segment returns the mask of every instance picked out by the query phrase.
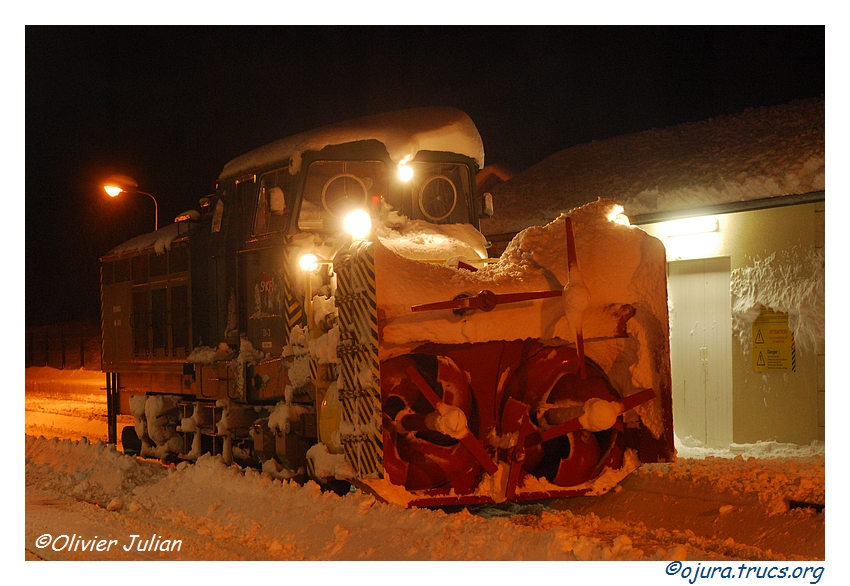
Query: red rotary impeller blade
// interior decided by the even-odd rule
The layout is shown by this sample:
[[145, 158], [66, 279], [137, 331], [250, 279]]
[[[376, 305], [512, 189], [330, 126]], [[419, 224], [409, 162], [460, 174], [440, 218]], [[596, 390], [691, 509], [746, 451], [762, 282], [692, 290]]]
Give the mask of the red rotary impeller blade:
[[656, 394], [654, 390], [650, 388], [633, 394], [617, 401], [622, 407], [623, 412], [633, 409], [638, 406], [655, 398]]
[[543, 291], [497, 294], [487, 290], [479, 292], [476, 296], [458, 298], [446, 301], [411, 306], [411, 311], [418, 312], [448, 309], [453, 310], [464, 310], [480, 309], [484, 311], [490, 311], [500, 304], [520, 302], [539, 299], [558, 297], [562, 296], [562, 291]]
[[541, 433], [541, 442], [543, 442], [583, 429], [582, 425], [579, 417], [576, 417], [553, 427], [552, 427]]
[[[478, 440], [466, 426], [463, 434], [457, 438], [475, 459], [490, 475], [494, 475], [498, 470], [498, 465], [494, 462]], [[445, 405], [440, 398], [414, 366], [409, 366], [406, 371], [411, 380], [438, 413], [443, 412], [441, 406]]]
[[[585, 293], [587, 291], [580, 274], [578, 266], [574, 235], [571, 218], [565, 217], [565, 223], [568, 266], [568, 281], [565, 290], [565, 312], [569, 312], [569, 297], [571, 288], [582, 288]], [[585, 380], [587, 375], [586, 370], [582, 321], [581, 311], [577, 315], [567, 316], [570, 321], [570, 324], [574, 329], [579, 362], [580, 375], [582, 380]]]
[[527, 436], [535, 431], [528, 417], [529, 405], [510, 397], [508, 397], [502, 416], [501, 429], [502, 434], [510, 434], [518, 432], [518, 437], [510, 455], [510, 465], [506, 489], [506, 497], [509, 501], [514, 498], [522, 472], [523, 464], [526, 455], [525, 444]]
[[[541, 443], [585, 428], [581, 421], [581, 416], [579, 416], [552, 427], [541, 433]], [[647, 389], [613, 402], [619, 405], [619, 413], [617, 416], [617, 423], [619, 423], [619, 416], [625, 412], [638, 406], [656, 397], [654, 389]]]

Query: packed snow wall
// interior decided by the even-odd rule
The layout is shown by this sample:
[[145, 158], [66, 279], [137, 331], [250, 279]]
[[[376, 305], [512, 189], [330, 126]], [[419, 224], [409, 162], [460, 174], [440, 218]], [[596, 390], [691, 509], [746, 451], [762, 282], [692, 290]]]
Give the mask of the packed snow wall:
[[[414, 312], [412, 306], [443, 301], [488, 290], [498, 294], [562, 290], [569, 281], [565, 218], [572, 219], [578, 267], [591, 299], [582, 319], [586, 355], [599, 365], [623, 397], [647, 388], [670, 389], [665, 249], [658, 240], [636, 227], [629, 225], [618, 203], [601, 199], [563, 215], [546, 226], [528, 228], [516, 236], [499, 260], [476, 271], [457, 268], [457, 260], [445, 264], [425, 263], [405, 257], [386, 246], [390, 240], [384, 237], [376, 250], [377, 303], [381, 314], [381, 361], [403, 354], [424, 343], [463, 344], [492, 341], [537, 339], [553, 345], [575, 343], [576, 335], [566, 313], [564, 298], [558, 297], [499, 305], [489, 312], [475, 311], [459, 316], [450, 311]], [[659, 439], [671, 423], [669, 398], [660, 393], [655, 400], [637, 409], [642, 422]], [[622, 306], [633, 306], [635, 315], [625, 323], [628, 337], [619, 337], [618, 329], [623, 321]], [[393, 241], [393, 250], [404, 250]]]
[[789, 325], [794, 334], [796, 346], [801, 351], [817, 354], [824, 353], [825, 337], [825, 251], [823, 247], [809, 246], [795, 246], [789, 249], [777, 251], [763, 258], [752, 258], [750, 264], [733, 270], [731, 277], [733, 334], [738, 337], [746, 355], [752, 346], [752, 325], [763, 307], [788, 314]]

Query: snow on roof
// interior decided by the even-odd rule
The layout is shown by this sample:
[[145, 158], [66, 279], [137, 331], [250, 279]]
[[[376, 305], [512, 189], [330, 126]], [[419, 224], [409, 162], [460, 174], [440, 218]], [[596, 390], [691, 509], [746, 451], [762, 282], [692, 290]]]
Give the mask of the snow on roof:
[[201, 214], [196, 210], [190, 210], [181, 215], [188, 215], [191, 221], [177, 222], [167, 225], [153, 232], [143, 234], [125, 242], [109, 251], [105, 256], [109, 256], [124, 253], [138, 251], [153, 247], [158, 256], [164, 254], [166, 250], [170, 250], [172, 242], [179, 237], [186, 236], [197, 223]]
[[327, 146], [365, 140], [378, 140], [384, 144], [392, 160], [397, 163], [406, 157], [413, 158], [419, 150], [444, 151], [465, 155], [476, 160], [479, 168], [483, 168], [484, 158], [483, 145], [476, 127], [467, 114], [455, 108], [439, 107], [430, 107], [405, 110], [370, 116], [326, 126], [282, 139], [239, 156], [225, 165], [219, 179], [236, 176], [264, 166], [291, 159], [290, 171], [294, 174], [300, 169], [302, 154], [307, 151], [317, 151]]
[[600, 198], [614, 199], [623, 205], [627, 216], [700, 208], [714, 205], [823, 191], [825, 187], [825, 105], [823, 97], [796, 101], [784, 105], [747, 110], [742, 113], [594, 142], [562, 150], [493, 189], [496, 215], [481, 220], [482, 230], [487, 235], [513, 233], [532, 225], [545, 225], [563, 212]]

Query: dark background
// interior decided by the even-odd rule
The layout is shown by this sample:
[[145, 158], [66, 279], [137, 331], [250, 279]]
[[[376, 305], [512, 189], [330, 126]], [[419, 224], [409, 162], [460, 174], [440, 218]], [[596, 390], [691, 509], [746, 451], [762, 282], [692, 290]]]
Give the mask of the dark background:
[[467, 112], [477, 124], [485, 146], [485, 161], [518, 173], [561, 149], [592, 141], [822, 95], [825, 90], [825, 27], [569, 27], [270, 27], [25, 27], [26, 236], [26, 326], [99, 318], [99, 257], [122, 242], [154, 228], [153, 201], [136, 193], [108, 199], [99, 185], [114, 172], [130, 175], [159, 201], [160, 226], [184, 210], [197, 209], [199, 198], [212, 192], [217, 175], [228, 160], [273, 140], [329, 123], [390, 110], [424, 106], [455, 106]]

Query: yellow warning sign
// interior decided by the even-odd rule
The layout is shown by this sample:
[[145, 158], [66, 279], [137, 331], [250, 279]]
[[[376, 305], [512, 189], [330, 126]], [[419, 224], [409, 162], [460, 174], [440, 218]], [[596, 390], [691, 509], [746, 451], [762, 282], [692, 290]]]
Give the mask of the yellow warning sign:
[[753, 325], [753, 352], [754, 368], [756, 372], [796, 372], [796, 357], [793, 333], [788, 326], [788, 313], [776, 312], [764, 307]]

